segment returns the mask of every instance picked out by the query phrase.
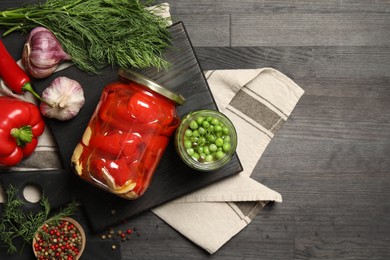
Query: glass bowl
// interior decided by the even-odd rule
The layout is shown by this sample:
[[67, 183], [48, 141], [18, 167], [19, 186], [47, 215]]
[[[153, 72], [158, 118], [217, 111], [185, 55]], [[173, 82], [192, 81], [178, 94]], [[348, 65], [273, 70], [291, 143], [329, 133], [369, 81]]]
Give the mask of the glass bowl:
[[176, 131], [175, 138], [175, 148], [181, 159], [189, 166], [194, 169], [207, 172], [216, 170], [227, 164], [231, 159], [237, 147], [237, 135], [235, 127], [228, 117], [216, 110], [203, 109], [201, 110], [192, 111], [183, 117], [179, 126]]

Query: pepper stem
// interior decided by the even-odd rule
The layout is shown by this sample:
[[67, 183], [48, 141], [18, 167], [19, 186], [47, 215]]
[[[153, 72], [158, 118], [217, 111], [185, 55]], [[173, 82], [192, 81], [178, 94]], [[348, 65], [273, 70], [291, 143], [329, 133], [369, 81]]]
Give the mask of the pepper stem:
[[29, 82], [27, 82], [27, 84], [26, 82], [22, 88], [23, 91], [25, 91], [29, 92], [35, 97], [42, 102], [46, 103], [47, 105], [52, 106], [52, 104], [48, 103], [46, 100], [42, 99], [40, 95], [34, 91], [34, 90]]
[[32, 141], [33, 135], [31, 126], [27, 125], [20, 128], [13, 128], [10, 133], [12, 137], [14, 137], [16, 140], [18, 146], [23, 147], [28, 143], [29, 143]]

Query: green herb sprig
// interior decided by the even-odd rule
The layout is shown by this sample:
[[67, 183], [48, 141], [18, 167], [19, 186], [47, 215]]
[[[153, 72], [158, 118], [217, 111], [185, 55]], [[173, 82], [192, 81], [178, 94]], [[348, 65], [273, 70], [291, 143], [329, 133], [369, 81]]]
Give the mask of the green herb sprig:
[[160, 17], [155, 14], [157, 10], [151, 12], [148, 8], [153, 1], [125, 0], [48, 0], [41, 4], [29, 5], [0, 12], [0, 27], [8, 29], [3, 35], [4, 36], [14, 31], [21, 31], [26, 33], [38, 26], [43, 26], [53, 32], [66, 52], [71, 56], [73, 62], [82, 70], [89, 72], [96, 73], [107, 65], [115, 65], [125, 68], [138, 68], [155, 67], [159, 69], [169, 67], [169, 63], [163, 58], [163, 50], [170, 46], [171, 40], [168, 28], [169, 19]]
[[19, 251], [22, 252], [23, 248], [26, 243], [31, 243], [34, 236], [38, 229], [46, 222], [58, 222], [62, 218], [74, 214], [77, 208], [76, 202], [72, 202], [55, 214], [49, 217], [51, 209], [48, 199], [43, 196], [40, 199], [40, 204], [44, 208], [34, 215], [31, 211], [27, 212], [22, 211], [23, 202], [15, 196], [18, 190], [11, 185], [6, 191], [7, 199], [3, 206], [3, 211], [0, 224], [0, 240], [3, 245], [7, 247], [7, 253], [12, 254], [18, 252], [18, 247], [14, 244], [16, 239], [22, 239], [22, 247]]

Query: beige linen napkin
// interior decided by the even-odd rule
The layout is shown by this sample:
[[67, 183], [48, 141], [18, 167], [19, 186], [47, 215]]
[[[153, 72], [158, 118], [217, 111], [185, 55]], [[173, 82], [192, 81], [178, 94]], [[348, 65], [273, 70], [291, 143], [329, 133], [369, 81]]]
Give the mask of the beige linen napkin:
[[268, 144], [274, 136], [278, 129], [285, 123], [304, 91], [289, 78], [275, 69], [268, 68], [249, 70], [217, 70], [204, 72], [218, 107], [220, 111], [229, 117], [235, 125], [238, 135], [238, 142], [237, 153], [243, 167], [243, 171], [236, 175], [151, 210], [158, 216], [182, 234], [211, 254], [215, 252], [230, 239], [248, 225], [263, 207], [270, 201], [281, 202], [283, 196], [249, 177]]

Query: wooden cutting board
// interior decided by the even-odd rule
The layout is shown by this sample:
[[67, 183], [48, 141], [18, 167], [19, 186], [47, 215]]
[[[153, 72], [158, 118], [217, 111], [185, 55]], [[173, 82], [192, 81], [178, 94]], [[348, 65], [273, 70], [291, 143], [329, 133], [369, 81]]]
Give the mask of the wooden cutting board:
[[[78, 115], [74, 119], [64, 122], [48, 119], [46, 124], [51, 128], [59, 149], [64, 169], [50, 172], [52, 178], [41, 178], [39, 184], [48, 198], [57, 206], [72, 198], [81, 200], [87, 216], [93, 230], [98, 231], [135, 215], [210, 184], [238, 173], [243, 169], [236, 154], [229, 164], [222, 169], [209, 173], [198, 172], [185, 165], [176, 154], [172, 139], [155, 173], [149, 188], [142, 197], [132, 201], [126, 200], [99, 189], [81, 180], [72, 172], [70, 159], [76, 145], [79, 141], [100, 97], [101, 92], [105, 85], [118, 79], [116, 68], [107, 68], [99, 75], [89, 75], [72, 66], [44, 80], [34, 82], [34, 86], [39, 94], [55, 77], [66, 76], [80, 82], [85, 91], [86, 103]], [[177, 110], [181, 117], [189, 111], [203, 108], [216, 109], [216, 105], [193, 49], [183, 23], [179, 22], [170, 27], [173, 39], [173, 46], [165, 52], [165, 57], [173, 65], [168, 71], [158, 71], [152, 68], [137, 71], [162, 85], [183, 95], [186, 99], [186, 103]], [[42, 172], [26, 172], [21, 179], [20, 174], [0, 174], [0, 179], [4, 186], [15, 183], [22, 188], [23, 183], [33, 182]], [[59, 189], [63, 191], [62, 195], [58, 193]]]

